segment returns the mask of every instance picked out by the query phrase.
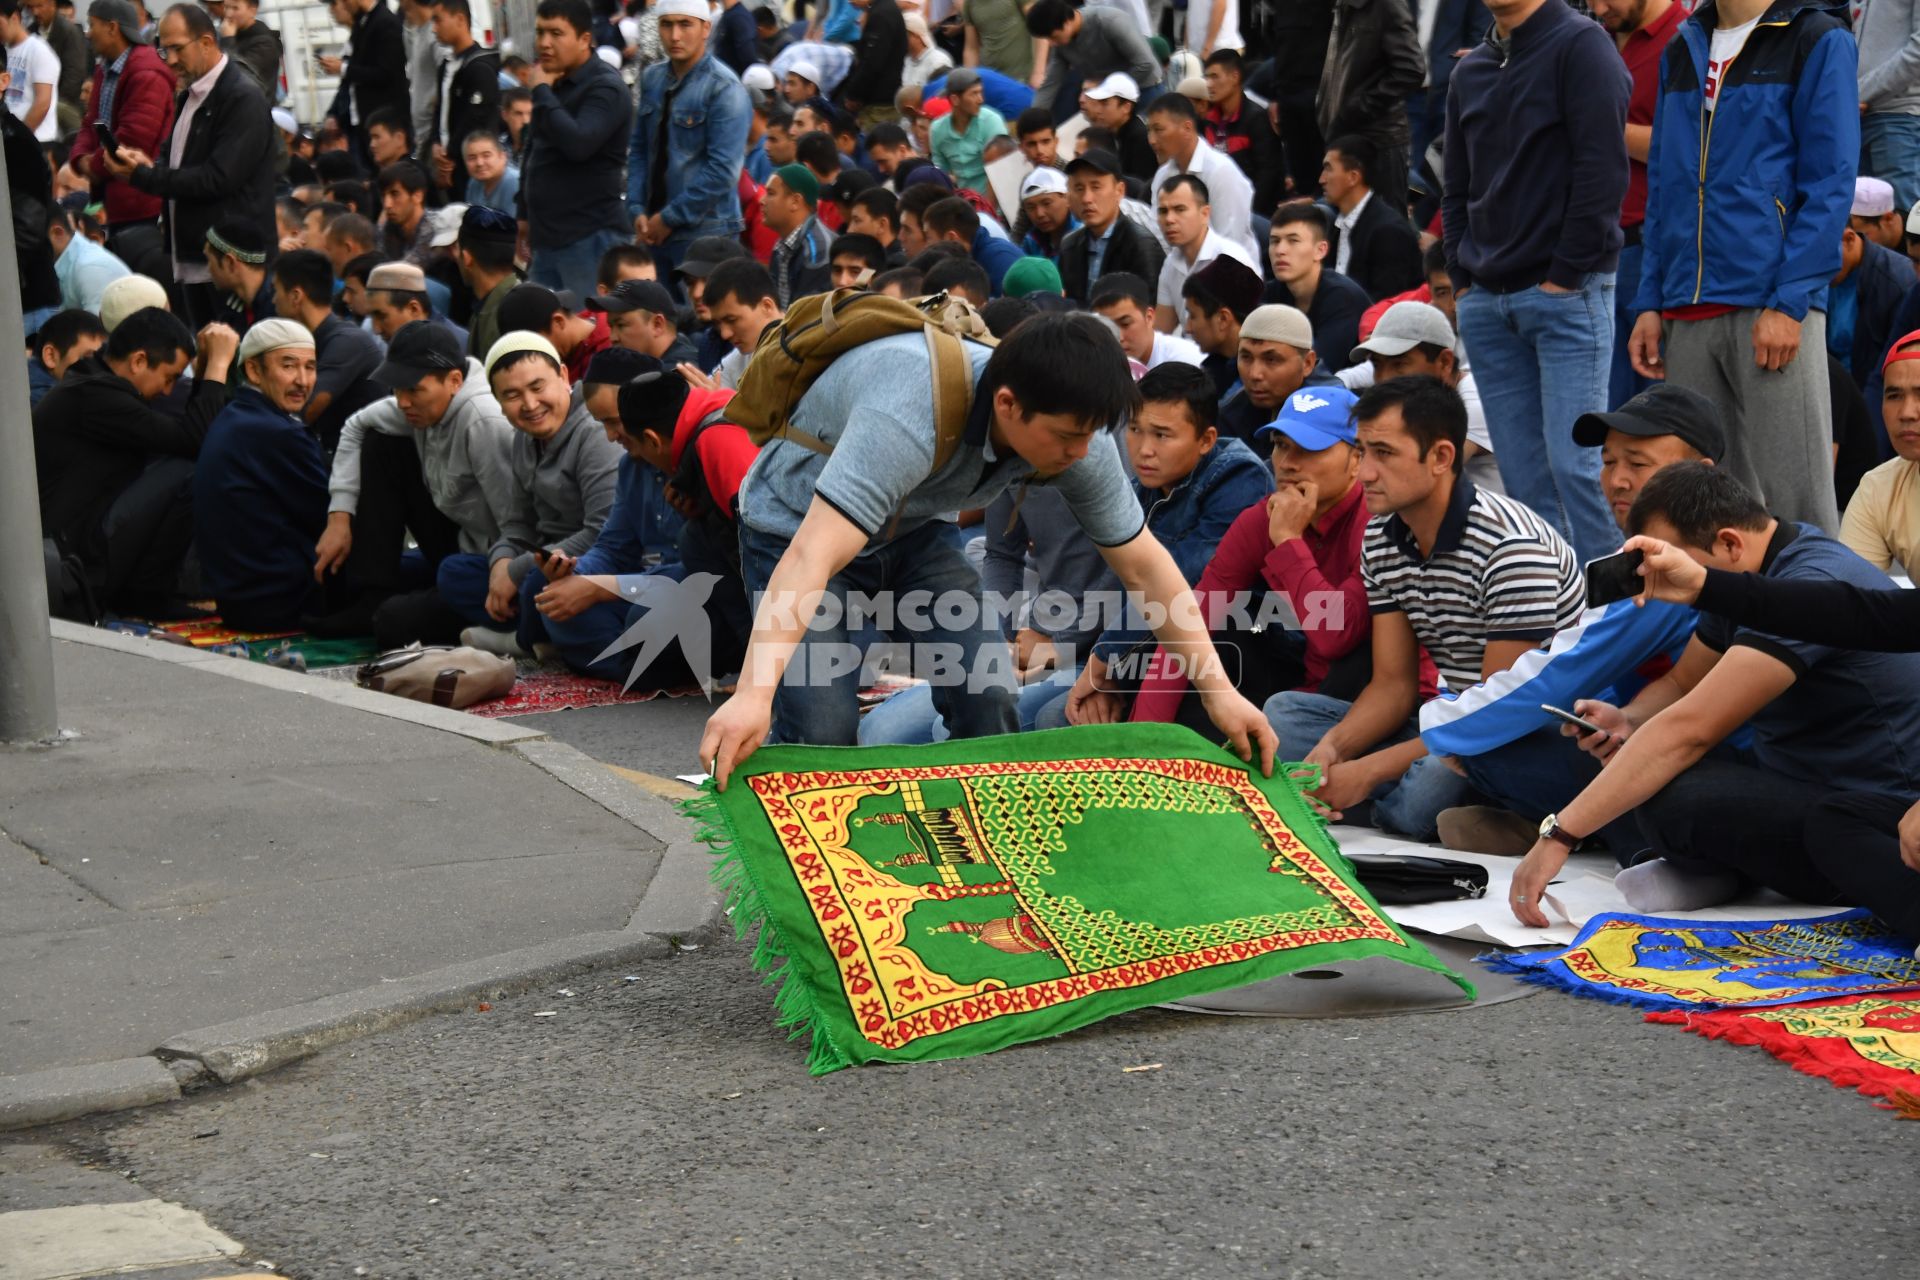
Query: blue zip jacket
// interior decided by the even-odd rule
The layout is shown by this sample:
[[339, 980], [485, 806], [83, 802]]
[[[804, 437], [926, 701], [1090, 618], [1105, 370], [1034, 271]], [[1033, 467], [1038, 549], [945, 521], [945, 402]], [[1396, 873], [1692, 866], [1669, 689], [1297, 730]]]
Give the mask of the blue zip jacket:
[[[1167, 495], [1133, 481], [1133, 487], [1147, 515], [1146, 525], [1173, 557], [1189, 585], [1197, 583], [1228, 528], [1243, 511], [1273, 493], [1273, 476], [1268, 464], [1240, 439], [1221, 436], [1188, 476]], [[1138, 611], [1129, 606], [1124, 619], [1107, 627], [1091, 652], [1108, 662], [1152, 637]]]
[[1469, 758], [1483, 755], [1559, 722], [1540, 709], [1543, 703], [1569, 710], [1580, 699], [1599, 699], [1623, 705], [1642, 687], [1637, 671], [1651, 659], [1665, 655], [1677, 660], [1694, 633], [1698, 615], [1691, 609], [1669, 603], [1624, 601], [1586, 610], [1573, 625], [1556, 633], [1549, 647], [1523, 653], [1510, 668], [1453, 696], [1431, 700], [1420, 709], [1421, 738], [1431, 755]]
[[1778, 0], [1761, 17], [1745, 46], [1722, 75], [1714, 113], [1705, 113], [1702, 87], [1718, 5], [1708, 0], [1681, 27], [1662, 55], [1659, 95], [1649, 152], [1647, 214], [1641, 284], [1632, 308], [1642, 313], [1708, 303], [1776, 310], [1796, 320], [1826, 305], [1827, 283], [1840, 268], [1841, 236], [1850, 212], [1860, 148], [1856, 45], [1850, 32], [1814, 0]]
[[1023, 258], [1022, 250], [1006, 238], [993, 235], [983, 224], [975, 232], [971, 245], [971, 256], [988, 274], [992, 296], [1000, 296], [1005, 275], [1012, 265]]
[[[684, 75], [675, 94], [667, 130], [668, 197], [659, 210], [678, 241], [709, 235], [736, 235], [743, 227], [737, 184], [751, 121], [750, 98], [737, 75], [708, 52]], [[648, 67], [641, 75], [638, 103], [628, 153], [628, 206], [634, 219], [647, 212], [654, 151], [672, 74], [670, 64], [663, 61]]]
[[[676, 565], [683, 520], [665, 499], [666, 475], [655, 468], [626, 455], [617, 466], [614, 502], [595, 542], [576, 560], [575, 573], [581, 575], [600, 574], [623, 575], [665, 571]], [[658, 566], [647, 566], [646, 557], [650, 552], [661, 558]]]

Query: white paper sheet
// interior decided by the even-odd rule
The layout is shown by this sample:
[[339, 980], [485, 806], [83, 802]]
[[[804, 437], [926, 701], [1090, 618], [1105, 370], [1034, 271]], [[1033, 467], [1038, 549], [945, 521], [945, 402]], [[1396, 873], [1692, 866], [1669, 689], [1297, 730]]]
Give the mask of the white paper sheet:
[[[1518, 858], [1458, 852], [1435, 846], [1412, 844], [1372, 829], [1337, 828], [1335, 835], [1343, 852], [1354, 854], [1431, 856], [1475, 863], [1489, 870], [1489, 884], [1485, 898], [1386, 908], [1388, 916], [1409, 929], [1507, 947], [1569, 946], [1582, 925], [1600, 913], [1633, 911], [1612, 881], [1617, 866], [1610, 857], [1575, 854], [1548, 891], [1548, 916], [1555, 922], [1546, 929], [1533, 929], [1515, 920], [1507, 902]], [[1803, 918], [1832, 914], [1837, 908], [1791, 902], [1771, 892], [1759, 891], [1731, 903], [1696, 911], [1659, 913], [1664, 917], [1705, 921]]]

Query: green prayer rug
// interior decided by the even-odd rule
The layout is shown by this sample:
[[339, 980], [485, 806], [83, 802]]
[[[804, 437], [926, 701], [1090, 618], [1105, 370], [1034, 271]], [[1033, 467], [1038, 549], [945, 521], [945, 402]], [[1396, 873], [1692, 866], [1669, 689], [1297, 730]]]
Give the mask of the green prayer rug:
[[1396, 927], [1361, 887], [1327, 831], [1280, 769], [1268, 780], [1226, 750], [1177, 725], [1081, 727], [912, 748], [767, 747], [756, 753], [720, 794], [711, 786], [685, 806], [719, 856], [714, 879], [728, 892], [739, 932], [758, 931], [752, 962], [777, 989], [777, 1023], [811, 1039], [809, 1068], [815, 1075], [868, 1061], [918, 1061], [965, 1056], [1060, 1034], [1115, 1014], [1341, 961], [1383, 955], [1447, 975], [1472, 997], [1473, 987]]

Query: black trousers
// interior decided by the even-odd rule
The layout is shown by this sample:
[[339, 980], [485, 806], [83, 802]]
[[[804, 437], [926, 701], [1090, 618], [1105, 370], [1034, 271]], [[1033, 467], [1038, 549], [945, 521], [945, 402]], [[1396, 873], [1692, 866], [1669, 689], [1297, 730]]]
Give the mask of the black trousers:
[[[1300, 198], [1315, 198], [1320, 192], [1320, 176], [1326, 144], [1318, 126], [1316, 107], [1312, 97], [1302, 101], [1281, 101], [1278, 110], [1278, 131], [1285, 158], [1286, 169], [1293, 182], [1293, 195]], [[1255, 210], [1265, 217], [1272, 214], [1273, 210]]]
[[161, 458], [150, 463], [115, 499], [100, 523], [104, 558], [88, 570], [97, 593], [109, 608], [132, 613], [151, 612], [155, 606], [162, 606], [176, 594], [179, 576], [193, 539], [193, 462], [183, 458]]
[[1677, 865], [1734, 872], [1749, 881], [1806, 903], [1862, 906], [1871, 910], [1902, 936], [1920, 943], [1920, 874], [1905, 866], [1899, 855], [1897, 827], [1915, 798], [1868, 792], [1836, 792], [1824, 783], [1776, 774], [1745, 763], [1706, 759], [1680, 775], [1636, 812], [1643, 831], [1655, 852]]
[[356, 594], [383, 597], [373, 613], [374, 638], [385, 649], [417, 641], [443, 644], [457, 640], [464, 623], [458, 614], [443, 602], [434, 587], [406, 591], [401, 561], [409, 532], [429, 565], [430, 579], [444, 559], [459, 550], [459, 527], [435, 506], [423, 478], [418, 451], [410, 438], [369, 431], [362, 441], [360, 497], [353, 523], [353, 542], [344, 571]]
[[1920, 874], [1901, 861], [1897, 825], [1915, 802], [1915, 798], [1870, 792], [1841, 792], [1817, 802], [1808, 819], [1805, 835], [1807, 857], [1814, 870], [1836, 889], [1842, 901], [1868, 908], [1908, 942], [1920, 943]]

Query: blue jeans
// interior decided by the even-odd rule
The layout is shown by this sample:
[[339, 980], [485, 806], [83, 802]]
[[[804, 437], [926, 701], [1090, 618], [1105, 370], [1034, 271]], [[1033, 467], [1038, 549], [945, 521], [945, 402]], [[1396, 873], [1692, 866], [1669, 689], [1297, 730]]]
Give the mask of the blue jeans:
[[1479, 390], [1500, 471], [1508, 495], [1528, 505], [1566, 536], [1582, 559], [1595, 559], [1617, 550], [1622, 538], [1600, 493], [1600, 451], [1575, 444], [1571, 432], [1581, 414], [1605, 410], [1613, 351], [1614, 275], [1592, 272], [1575, 293], [1552, 295], [1537, 286], [1505, 295], [1473, 288], [1456, 303], [1459, 326]]
[[[1417, 760], [1399, 780], [1380, 785], [1371, 795], [1373, 823], [1381, 829], [1428, 842], [1438, 839], [1437, 818], [1440, 811], [1473, 802], [1473, 787], [1438, 758], [1430, 755]], [[1291, 691], [1276, 694], [1265, 703], [1264, 712], [1279, 739], [1277, 760], [1302, 761], [1332, 727], [1341, 721], [1352, 707], [1351, 702], [1314, 693]], [[1376, 749], [1404, 743], [1418, 736], [1417, 715], [1398, 731], [1374, 745]]]
[[589, 299], [597, 293], [597, 269], [601, 257], [616, 244], [624, 241], [621, 233], [612, 229], [604, 229], [566, 246], [533, 249], [528, 280], [554, 290], [568, 289], [580, 300]]
[[1634, 371], [1628, 353], [1628, 343], [1636, 317], [1632, 305], [1639, 288], [1644, 248], [1642, 244], [1631, 244], [1621, 250], [1616, 276], [1613, 353], [1609, 384], [1607, 408], [1614, 409], [1635, 395], [1651, 386], [1652, 382]]
[[[975, 605], [970, 617], [943, 624], [939, 607], [916, 612], [913, 631], [891, 630], [895, 640], [909, 641], [930, 658], [936, 645], [943, 666], [960, 673], [958, 683], [935, 678], [931, 691], [934, 707], [954, 738], [965, 738], [1014, 732], [1018, 726], [1011, 653], [993, 618], [980, 605], [981, 580], [955, 544], [950, 525], [934, 520], [858, 557], [828, 582], [826, 592], [838, 606], [829, 616], [813, 619], [774, 696], [771, 741], [852, 746], [858, 742], [860, 650], [848, 628], [845, 608], [849, 591], [876, 597], [888, 592], [897, 603], [910, 592], [926, 592], [935, 602], [950, 594], [970, 597]], [[741, 524], [742, 565], [749, 594], [758, 604], [790, 540]]]
[[36, 309], [22, 314], [23, 335], [28, 339], [32, 339], [41, 326], [62, 310], [61, 306], [56, 305]]
[[486, 601], [490, 586], [490, 564], [485, 554], [459, 553], [444, 558], [437, 571], [435, 585], [444, 603], [462, 618], [466, 625], [496, 630], [516, 630], [522, 645], [530, 650], [533, 639], [545, 639], [544, 635], [528, 636], [528, 618], [539, 619], [532, 602], [546, 581], [536, 568], [518, 585], [518, 616], [502, 623], [486, 612]]
[[[903, 690], [870, 709], [860, 721], [859, 745], [918, 745], [946, 741], [951, 735], [933, 703], [933, 690], [931, 685], [917, 685]], [[1043, 709], [1070, 690], [1078, 669], [1068, 669], [1022, 686], [1016, 698], [1016, 713], [1020, 731], [1025, 732], [1036, 728], [1036, 718]]]
[[1896, 211], [1904, 217], [1916, 202], [1920, 202], [1920, 117], [1903, 113], [1875, 113], [1865, 114], [1861, 120], [1861, 149], [1860, 172], [1881, 178], [1894, 187]]

